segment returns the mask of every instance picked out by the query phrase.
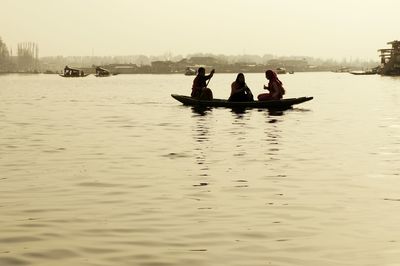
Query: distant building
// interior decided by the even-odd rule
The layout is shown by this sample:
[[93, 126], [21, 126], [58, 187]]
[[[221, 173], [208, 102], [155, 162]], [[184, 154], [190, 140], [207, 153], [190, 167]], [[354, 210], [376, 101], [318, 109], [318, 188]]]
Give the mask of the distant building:
[[135, 64], [111, 64], [105, 66], [111, 73], [118, 74], [134, 74], [139, 72], [138, 69], [139, 69], [137, 65]]
[[192, 57], [187, 61], [192, 65], [204, 65], [213, 66], [219, 63], [218, 59], [213, 57]]
[[175, 64], [171, 61], [154, 61], [150, 63], [152, 64], [151, 65], [152, 73], [171, 73], [175, 71], [173, 71], [174, 65]]
[[280, 68], [284, 68], [289, 71], [305, 71], [310, 68], [309, 67], [307, 60], [303, 59], [302, 60], [290, 59], [272, 59], [267, 62], [267, 64], [273, 68], [277, 69]]

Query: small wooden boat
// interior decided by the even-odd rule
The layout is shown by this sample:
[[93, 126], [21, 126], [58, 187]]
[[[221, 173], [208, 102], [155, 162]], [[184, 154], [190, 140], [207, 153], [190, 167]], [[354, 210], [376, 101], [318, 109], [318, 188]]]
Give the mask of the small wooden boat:
[[377, 72], [372, 70], [369, 70], [365, 71], [351, 71], [350, 73], [354, 75], [373, 75], [377, 74]]
[[196, 99], [189, 96], [179, 95], [175, 94], [171, 94], [172, 97], [185, 105], [200, 107], [216, 107], [239, 108], [255, 108], [278, 109], [289, 109], [294, 105], [309, 101], [313, 99], [313, 97], [287, 98], [288, 99], [265, 101], [238, 102], [232, 102], [224, 99], [202, 100]]

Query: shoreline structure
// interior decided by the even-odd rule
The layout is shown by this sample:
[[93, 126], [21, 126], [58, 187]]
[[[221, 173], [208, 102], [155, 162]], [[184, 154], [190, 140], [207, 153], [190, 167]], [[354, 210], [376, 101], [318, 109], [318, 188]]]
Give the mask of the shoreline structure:
[[179, 74], [194, 75], [197, 68], [216, 69], [220, 73], [262, 73], [267, 69], [284, 70], [283, 73], [328, 71], [339, 72], [350, 72], [356, 70], [363, 70], [376, 69], [377, 74], [399, 76], [400, 72], [400, 41], [387, 42], [393, 47], [386, 49], [379, 49], [380, 55], [380, 61], [344, 60], [340, 62], [309, 57], [294, 56], [290, 57], [279, 57], [269, 54], [263, 56], [253, 55], [235, 55], [231, 56], [207, 54], [197, 54], [187, 57], [167, 55], [157, 57], [140, 55], [130, 56], [71, 56], [67, 57], [59, 56], [39, 58], [39, 46], [34, 43], [23, 43], [18, 45], [17, 55], [13, 55], [12, 50], [8, 51], [4, 43], [0, 42], [2, 54], [0, 56], [0, 73], [31, 73], [60, 74], [66, 66], [81, 70], [88, 74], [95, 74], [98, 67], [108, 70], [112, 74]]

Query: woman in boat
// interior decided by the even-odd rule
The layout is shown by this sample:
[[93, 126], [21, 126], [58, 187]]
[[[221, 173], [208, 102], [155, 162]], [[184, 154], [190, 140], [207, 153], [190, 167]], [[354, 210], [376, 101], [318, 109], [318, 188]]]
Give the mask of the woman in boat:
[[231, 84], [231, 93], [229, 98], [228, 101], [241, 102], [249, 101], [253, 101], [253, 95], [251, 91], [245, 82], [245, 78], [243, 73], [239, 73], [237, 76], [236, 80]]
[[282, 98], [285, 93], [285, 91], [282, 85], [282, 82], [278, 79], [277, 75], [274, 71], [270, 70], [267, 70], [265, 74], [266, 77], [269, 81], [268, 86], [264, 85], [264, 89], [268, 89], [269, 93], [263, 93], [258, 95], [258, 99], [259, 101], [278, 100], [282, 99]]
[[210, 74], [206, 76], [205, 73], [205, 68], [201, 67], [197, 70], [197, 75], [194, 80], [193, 83], [191, 95], [192, 99], [193, 98], [204, 100], [212, 100], [213, 98], [213, 94], [211, 90], [212, 89], [207, 88], [207, 84], [206, 81], [212, 78], [213, 75], [215, 71], [213, 68], [210, 73]]

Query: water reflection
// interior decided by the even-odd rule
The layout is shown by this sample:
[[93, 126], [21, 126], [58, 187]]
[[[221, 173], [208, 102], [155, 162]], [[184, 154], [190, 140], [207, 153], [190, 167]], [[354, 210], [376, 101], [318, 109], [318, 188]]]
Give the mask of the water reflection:
[[209, 121], [208, 117], [204, 115], [201, 115], [196, 117], [192, 117], [195, 123], [192, 130], [193, 138], [195, 142], [195, 148], [194, 146], [195, 156], [195, 163], [200, 166], [201, 166], [199, 176], [206, 176], [209, 169], [207, 159], [207, 153], [208, 147], [207, 143], [209, 142], [210, 136], [210, 132]]
[[280, 160], [280, 148], [282, 140], [283, 133], [281, 128], [281, 124], [283, 121], [283, 117], [285, 113], [282, 111], [275, 111], [271, 114], [269, 110], [266, 114], [265, 112], [266, 119], [265, 120], [267, 125], [264, 131], [265, 137], [264, 135], [263, 141], [265, 141], [267, 145], [267, 149], [264, 154], [266, 155], [265, 165], [274, 168], [274, 161]]
[[301, 108], [298, 107], [290, 109], [293, 111], [300, 112], [311, 112], [311, 110], [306, 108]]
[[[193, 114], [197, 115], [204, 116], [212, 112], [213, 108], [214, 107], [207, 107], [197, 106], [193, 106], [195, 107], [191, 107]], [[230, 110], [231, 112], [237, 114], [244, 114], [249, 110], [245, 108], [233, 108], [231, 109]], [[228, 111], [230, 109], [228, 107], [227, 109]]]
[[235, 157], [245, 157], [248, 153], [248, 133], [249, 129], [248, 128], [248, 118], [241, 114], [242, 115], [236, 115], [236, 119], [232, 122], [233, 129], [229, 132], [231, 136], [232, 134], [232, 138], [234, 141], [234, 149], [232, 150], [234, 158]]
[[235, 109], [231, 109], [231, 113], [233, 118], [241, 120], [245, 118], [248, 113], [248, 110], [241, 110]]
[[[281, 116], [285, 114], [285, 112], [292, 111], [306, 112], [310, 111], [309, 109], [299, 108], [289, 108], [285, 109], [257, 109], [260, 112], [265, 112], [267, 113], [271, 116]], [[193, 113], [193, 114], [197, 115], [204, 116], [212, 112], [213, 108], [213, 107], [192, 106], [191, 109]], [[242, 115], [250, 112], [256, 109], [246, 108], [237, 107], [235, 108], [230, 108], [230, 112], [234, 113], [235, 114]]]
[[191, 107], [191, 109], [194, 115], [198, 115], [203, 116], [207, 115], [208, 113], [212, 111], [212, 108], [210, 107], [194, 106], [195, 107]]
[[[301, 105], [312, 109], [293, 109], [279, 112], [249, 108], [242, 113], [223, 108], [197, 110], [161, 99], [169, 80], [177, 79], [174, 88], [184, 87], [188, 79], [182, 75], [120, 75], [112, 91], [109, 84], [93, 78], [78, 82], [61, 80], [53, 76], [36, 75], [34, 83], [30, 77], [1, 76], [0, 145], [0, 200], [0, 265], [171, 265], [298, 265], [396, 265], [400, 259], [398, 230], [400, 199], [400, 167], [399, 80], [382, 77], [363, 78], [325, 73], [306, 73], [290, 76], [292, 87], [305, 88], [297, 93], [319, 95], [321, 100]], [[346, 101], [336, 88], [351, 87], [348, 98], [361, 101]], [[133, 97], [137, 103], [155, 101], [163, 104], [123, 104]], [[133, 118], [136, 128], [124, 128], [128, 120], [116, 118]], [[223, 83], [229, 84], [232, 75], [221, 74]], [[44, 94], [47, 100], [36, 100]], [[41, 103], [30, 106], [27, 102]]]
[[196, 124], [193, 130], [194, 138], [196, 142], [205, 142], [209, 140], [209, 126], [205, 117], [199, 117], [196, 119]]
[[210, 164], [208, 151], [210, 150], [210, 124], [210, 116], [206, 116], [210, 110], [200, 109], [196, 109], [192, 108], [192, 110], [196, 115], [192, 117], [194, 124], [192, 127], [192, 134], [194, 142], [193, 146], [194, 156], [194, 165], [197, 165], [198, 170], [196, 171], [195, 180], [195, 184], [192, 186], [201, 188], [209, 185]]
[[270, 109], [272, 110], [268, 110], [268, 114], [271, 116], [283, 116], [284, 114], [284, 110], [276, 110]]
[[[290, 107], [292, 108], [282, 109], [269, 109], [267, 110], [269, 115], [272, 116], [281, 116], [289, 112], [294, 112], [292, 111], [299, 112], [308, 112], [312, 110], [303, 108], [298, 108]], [[263, 111], [262, 108], [261, 111]]]
[[206, 107], [190, 107], [193, 113], [192, 120], [196, 123], [193, 127], [192, 132], [193, 138], [195, 142], [194, 153], [195, 151], [195, 163], [200, 166], [202, 166], [200, 170], [199, 176], [203, 176], [203, 177], [208, 175], [207, 173], [209, 169], [206, 159], [207, 159], [206, 152], [207, 147], [203, 147], [209, 140], [210, 136], [209, 129], [209, 119], [206, 115], [212, 112], [212, 108]]
[[238, 108], [233, 108], [232, 107], [231, 112], [239, 115], [246, 114], [244, 113], [248, 112], [248, 109], [244, 108], [242, 108], [236, 107]]

